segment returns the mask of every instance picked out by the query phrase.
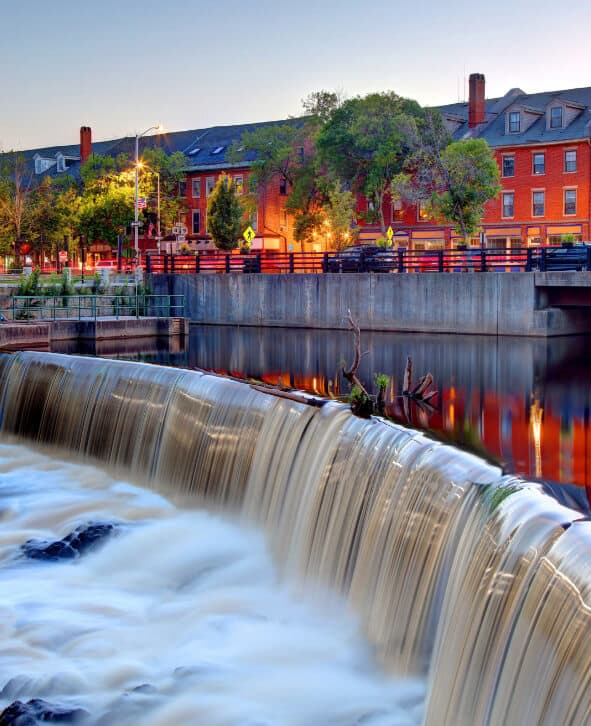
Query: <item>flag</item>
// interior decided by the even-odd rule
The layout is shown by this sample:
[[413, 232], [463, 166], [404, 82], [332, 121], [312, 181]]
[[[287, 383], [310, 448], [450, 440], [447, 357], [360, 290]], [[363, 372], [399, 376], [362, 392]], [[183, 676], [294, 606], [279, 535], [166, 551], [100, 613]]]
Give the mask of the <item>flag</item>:
[[146, 198], [144, 197], [138, 197], [137, 204], [138, 211], [140, 209], [145, 209], [147, 206]]

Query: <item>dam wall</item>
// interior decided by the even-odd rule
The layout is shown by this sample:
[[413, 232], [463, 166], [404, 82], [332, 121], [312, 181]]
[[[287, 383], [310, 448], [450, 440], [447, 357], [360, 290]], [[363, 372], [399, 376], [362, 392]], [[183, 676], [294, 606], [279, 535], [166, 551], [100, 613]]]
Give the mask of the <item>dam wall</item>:
[[351, 311], [363, 330], [454, 333], [459, 334], [522, 335], [543, 337], [591, 332], [591, 318], [585, 308], [544, 307], [547, 303], [537, 284], [538, 273], [409, 274], [405, 275], [357, 273], [345, 274], [229, 274], [154, 274], [150, 276], [150, 286], [154, 294], [184, 294], [186, 316], [193, 322], [201, 324], [348, 329], [347, 310]]

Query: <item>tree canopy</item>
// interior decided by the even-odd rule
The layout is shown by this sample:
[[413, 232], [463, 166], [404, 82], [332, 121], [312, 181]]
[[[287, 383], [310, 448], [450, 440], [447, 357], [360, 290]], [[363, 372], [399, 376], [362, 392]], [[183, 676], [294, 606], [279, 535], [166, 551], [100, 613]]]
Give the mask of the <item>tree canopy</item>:
[[207, 222], [208, 230], [216, 247], [223, 250], [231, 250], [237, 248], [242, 233], [244, 210], [237, 194], [231, 178], [223, 173], [219, 178], [208, 200], [207, 209]]

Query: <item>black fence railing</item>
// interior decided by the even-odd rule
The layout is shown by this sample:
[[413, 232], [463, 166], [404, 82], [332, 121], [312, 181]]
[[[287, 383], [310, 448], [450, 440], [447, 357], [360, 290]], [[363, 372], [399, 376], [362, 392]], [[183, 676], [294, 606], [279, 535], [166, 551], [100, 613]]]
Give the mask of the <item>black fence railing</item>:
[[591, 271], [591, 245], [566, 245], [559, 247], [540, 247], [501, 249], [478, 248], [425, 250], [392, 249], [386, 248], [368, 251], [361, 246], [338, 252], [293, 252], [285, 253], [269, 251], [241, 254], [226, 252], [206, 252], [184, 255], [180, 254], [150, 255], [145, 257], [147, 274], [259, 273], [282, 274], [369, 272], [379, 273], [472, 272], [488, 272], [584, 270]]

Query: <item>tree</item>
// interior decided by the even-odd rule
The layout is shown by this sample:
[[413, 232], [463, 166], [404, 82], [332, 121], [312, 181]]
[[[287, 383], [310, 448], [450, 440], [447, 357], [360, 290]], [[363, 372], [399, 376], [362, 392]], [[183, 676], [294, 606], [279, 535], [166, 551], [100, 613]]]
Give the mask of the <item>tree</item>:
[[17, 242], [30, 233], [34, 216], [33, 181], [33, 173], [27, 170], [26, 158], [21, 154], [16, 152], [12, 152], [2, 155], [0, 162], [0, 240], [5, 252], [13, 252], [17, 254]]
[[231, 178], [223, 173], [219, 178], [208, 200], [207, 208], [208, 230], [217, 248], [224, 250], [231, 250], [237, 247], [240, 237], [243, 223], [244, 209], [237, 195]]
[[398, 177], [393, 184], [394, 192], [407, 200], [421, 198], [428, 202], [430, 213], [436, 218], [452, 224], [457, 232], [461, 235], [466, 243], [477, 231], [482, 219], [485, 204], [490, 200], [497, 197], [500, 191], [500, 175], [497, 163], [487, 142], [483, 139], [467, 139], [451, 143], [444, 148], [424, 147], [409, 163], [406, 173]]
[[332, 173], [355, 190], [364, 194], [374, 209], [373, 220], [379, 223], [384, 234], [385, 228], [383, 210], [384, 196], [389, 190], [393, 177], [403, 171], [407, 158], [420, 147], [420, 126], [424, 118], [424, 110], [414, 101], [402, 98], [392, 92], [371, 94], [347, 100], [333, 110], [318, 134], [317, 145], [321, 159]]
[[160, 174], [160, 226], [163, 234], [172, 228], [174, 224], [186, 210], [186, 199], [179, 197], [179, 183], [186, 178], [186, 174], [183, 170], [187, 164], [187, 159], [182, 152], [175, 152], [169, 156], [163, 149], [159, 148], [147, 149], [143, 152], [142, 161], [144, 166], [141, 171], [140, 182], [142, 194], [151, 199], [154, 219], [156, 219], [157, 203], [157, 174]]

